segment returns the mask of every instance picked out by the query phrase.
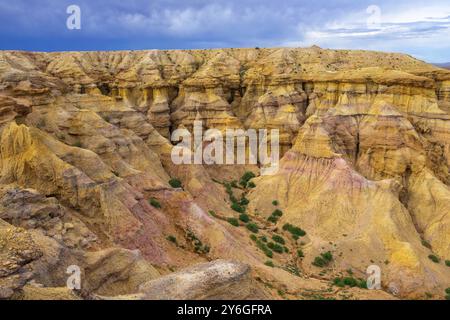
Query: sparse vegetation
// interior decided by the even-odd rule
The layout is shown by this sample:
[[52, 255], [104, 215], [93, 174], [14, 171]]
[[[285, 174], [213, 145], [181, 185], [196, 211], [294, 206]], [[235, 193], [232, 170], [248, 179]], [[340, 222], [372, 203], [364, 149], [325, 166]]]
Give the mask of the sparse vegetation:
[[181, 188], [182, 186], [182, 184], [180, 180], [176, 178], [173, 178], [169, 180], [169, 185], [170, 183], [171, 187], [176, 188]]
[[245, 223], [249, 222], [250, 220], [249, 216], [247, 214], [244, 213], [240, 214], [239, 219], [239, 220]]
[[428, 257], [431, 261], [435, 263], [439, 263], [440, 262], [440, 258], [437, 256], [433, 254], [430, 254]]
[[253, 172], [249, 171], [248, 171], [244, 173], [244, 174], [241, 178], [239, 182], [239, 183], [242, 187], [247, 188], [250, 180], [255, 177], [255, 174]]
[[278, 254], [282, 254], [284, 252], [283, 247], [278, 244], [277, 244], [273, 242], [270, 242], [267, 244], [268, 248], [269, 248], [275, 252], [280, 253]]
[[270, 260], [267, 260], [265, 263], [265, 265], [270, 267], [274, 267], [274, 263]]
[[246, 228], [250, 231], [254, 233], [258, 233], [259, 231], [259, 227], [254, 223], [247, 223]]
[[247, 188], [251, 188], [249, 189], [254, 188], [256, 187], [256, 186], [254, 182], [250, 181], [247, 185]]
[[287, 223], [283, 226], [283, 230], [287, 231], [291, 233], [293, 237], [296, 236], [298, 240], [298, 237], [301, 237], [306, 235], [306, 232], [300, 228], [297, 227], [291, 224]]
[[76, 140], [73, 144], [74, 148], [75, 147], [81, 148], [82, 146], [82, 144], [80, 140]]
[[283, 212], [281, 210], [277, 209], [275, 210], [274, 210], [267, 220], [270, 222], [274, 223], [274, 224], [278, 222], [278, 220], [283, 214]]
[[209, 210], [208, 213], [213, 217], [217, 218], [218, 217], [215, 211], [211, 210]]
[[187, 238], [194, 246], [194, 251], [195, 253], [204, 254], [209, 253], [210, 249], [211, 248], [207, 245], [204, 245], [200, 239], [191, 231], [189, 230], [187, 233]]
[[360, 278], [358, 279], [356, 279], [350, 276], [351, 277], [338, 278], [340, 277], [338, 277], [333, 280], [333, 284], [339, 287], [343, 287], [342, 288], [346, 286], [353, 287], [357, 287], [367, 289], [367, 284], [365, 280]]
[[329, 251], [327, 252], [319, 254], [321, 255], [316, 257], [312, 263], [315, 266], [320, 267], [324, 267], [329, 265], [333, 258], [331, 252]]
[[267, 257], [272, 258], [273, 258], [273, 252], [268, 248], [266, 244], [258, 240], [256, 242], [257, 247], [263, 251]]
[[175, 244], [177, 244], [177, 240], [175, 236], [171, 235], [170, 235], [166, 237], [167, 240]]
[[233, 204], [232, 202], [231, 209], [233, 209], [235, 211], [239, 213], [243, 213], [245, 212], [245, 208], [238, 204], [239, 203], [234, 202]]
[[243, 196], [240, 201], [240, 205], [243, 206], [247, 205], [249, 204], [249, 200]]
[[149, 204], [154, 207], [157, 208], [161, 208], [161, 204], [160, 203], [157, 199], [153, 198], [149, 199]]
[[272, 241], [273, 240], [278, 243], [284, 245], [285, 243], [285, 242], [284, 238], [278, 235], [273, 235], [272, 237]]
[[431, 245], [428, 241], [424, 240], [421, 241], [423, 242], [421, 242], [423, 246], [429, 249], [431, 249]]
[[230, 224], [236, 227], [240, 226], [239, 225], [239, 221], [235, 218], [229, 218], [228, 217], [227, 222]]

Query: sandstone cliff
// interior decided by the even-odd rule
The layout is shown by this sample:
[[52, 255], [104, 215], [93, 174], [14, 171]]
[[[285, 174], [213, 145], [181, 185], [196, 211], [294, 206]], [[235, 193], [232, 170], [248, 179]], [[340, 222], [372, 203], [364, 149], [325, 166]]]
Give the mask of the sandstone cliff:
[[[280, 298], [303, 299], [328, 298], [442, 298], [450, 279], [450, 223], [450, 72], [405, 55], [364, 51], [334, 51], [313, 47], [301, 49], [249, 49], [38, 53], [15, 51], [0, 51], [0, 298], [34, 299], [47, 298], [70, 299], [99, 297], [118, 298]], [[178, 165], [172, 164], [170, 135], [177, 127], [192, 130], [194, 120], [201, 120], [205, 129], [248, 128], [280, 129], [281, 158], [280, 169], [275, 175], [252, 178], [255, 188], [235, 184], [246, 171], [259, 172], [256, 165]], [[382, 270], [382, 292], [358, 288], [353, 282], [365, 277], [366, 267], [376, 263]], [[67, 266], [78, 265], [83, 270], [81, 292], [65, 290]], [[189, 275], [212, 274], [218, 274], [195, 292]], [[237, 220], [239, 214], [229, 207], [239, 198], [247, 216]], [[171, 178], [181, 179], [182, 188], [174, 188], [168, 183]], [[210, 264], [200, 264], [217, 259], [232, 259], [241, 263], [221, 261]], [[165, 286], [178, 281], [185, 290]], [[162, 296], [155, 293], [160, 286], [168, 287]], [[238, 227], [228, 223], [235, 217]], [[248, 218], [259, 230], [248, 226]], [[236, 276], [225, 274], [231, 268]]]

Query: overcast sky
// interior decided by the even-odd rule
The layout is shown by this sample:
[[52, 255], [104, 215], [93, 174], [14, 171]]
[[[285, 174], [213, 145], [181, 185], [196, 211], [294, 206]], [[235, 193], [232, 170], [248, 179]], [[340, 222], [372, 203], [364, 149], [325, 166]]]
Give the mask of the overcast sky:
[[[450, 62], [450, 0], [398, 0], [394, 1], [380, 0], [306, 0], [230, 0], [226, 1], [210, 0], [68, 0], [0, 0], [0, 49], [20, 49], [40, 51], [146, 49], [170, 49], [234, 47], [277, 47], [282, 46], [303, 47], [315, 44], [325, 48], [363, 49], [402, 52], [430, 62]], [[69, 16], [66, 12], [68, 6], [74, 4], [81, 8], [81, 29], [69, 30], [65, 24]]]

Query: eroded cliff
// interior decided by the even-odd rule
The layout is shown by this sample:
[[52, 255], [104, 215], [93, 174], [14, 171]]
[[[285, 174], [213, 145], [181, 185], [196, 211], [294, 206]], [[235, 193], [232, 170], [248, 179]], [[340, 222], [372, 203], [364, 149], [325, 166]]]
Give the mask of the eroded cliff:
[[[406, 55], [363, 51], [334, 51], [313, 47], [301, 49], [250, 49], [37, 53], [13, 51], [0, 51], [0, 257], [0, 298], [36, 299], [49, 297], [73, 299], [94, 297], [157, 298], [155, 289], [168, 281], [179, 281], [188, 288], [185, 292], [168, 289], [163, 298], [177, 297], [266, 298], [270, 297], [300, 299], [329, 298], [403, 298], [441, 298], [450, 281], [450, 215], [450, 71], [434, 67]], [[257, 165], [175, 165], [172, 161], [170, 135], [177, 127], [192, 130], [194, 120], [201, 120], [205, 129], [280, 129], [281, 158], [280, 169], [275, 175], [252, 178], [254, 186], [236, 183], [246, 171], [259, 172]], [[210, 283], [220, 282], [219, 289], [190, 292], [195, 283], [183, 282], [186, 273], [199, 277], [212, 268], [219, 274], [231, 265], [237, 277], [220, 275]], [[376, 264], [382, 269], [382, 291], [361, 289], [367, 266]], [[82, 270], [82, 291], [73, 293], [64, 289], [69, 265], [79, 265]], [[169, 179], [180, 179], [182, 188], [170, 186]], [[217, 259], [232, 259], [241, 263], [223, 261], [192, 266]]]

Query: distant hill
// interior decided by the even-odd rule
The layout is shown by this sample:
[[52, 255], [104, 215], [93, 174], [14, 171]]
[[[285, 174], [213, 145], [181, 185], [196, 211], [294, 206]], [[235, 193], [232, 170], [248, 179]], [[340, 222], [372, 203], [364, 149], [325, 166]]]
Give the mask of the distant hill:
[[435, 65], [442, 68], [450, 69], [450, 62], [446, 63], [434, 63], [434, 65]]

